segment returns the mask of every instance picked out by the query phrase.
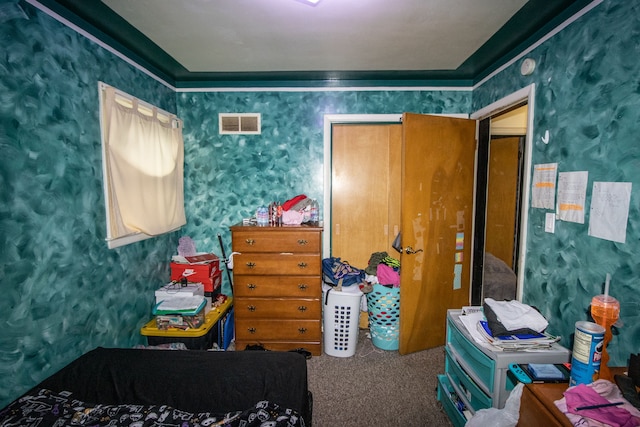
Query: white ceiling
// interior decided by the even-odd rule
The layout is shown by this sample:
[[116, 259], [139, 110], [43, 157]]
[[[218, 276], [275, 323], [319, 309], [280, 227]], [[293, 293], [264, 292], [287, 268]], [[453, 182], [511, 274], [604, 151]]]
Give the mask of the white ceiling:
[[296, 0], [101, 0], [108, 6], [149, 38], [191, 72], [329, 71], [386, 70], [455, 70], [481, 46], [525, 4], [527, 0], [322, 0], [315, 7]]

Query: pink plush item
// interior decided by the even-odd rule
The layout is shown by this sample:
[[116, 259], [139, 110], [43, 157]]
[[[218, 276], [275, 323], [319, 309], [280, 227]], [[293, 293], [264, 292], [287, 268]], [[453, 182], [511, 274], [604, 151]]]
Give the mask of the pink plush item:
[[388, 285], [392, 285], [395, 287], [400, 287], [400, 277], [398, 272], [391, 267], [381, 263], [377, 267], [377, 276], [379, 284]]
[[287, 211], [283, 211], [282, 217], [283, 223], [283, 224], [288, 225], [299, 225], [302, 223], [304, 215], [301, 212], [293, 210], [289, 210]]
[[[603, 427], [607, 426], [618, 427], [634, 427], [640, 425], [640, 412], [625, 399], [615, 384], [602, 378], [590, 384], [581, 384], [571, 387], [564, 392], [564, 397], [554, 402], [557, 407], [567, 416], [573, 425], [589, 427]], [[611, 402], [622, 402], [621, 406], [611, 406], [594, 409], [586, 409], [578, 410], [577, 407], [605, 404]]]

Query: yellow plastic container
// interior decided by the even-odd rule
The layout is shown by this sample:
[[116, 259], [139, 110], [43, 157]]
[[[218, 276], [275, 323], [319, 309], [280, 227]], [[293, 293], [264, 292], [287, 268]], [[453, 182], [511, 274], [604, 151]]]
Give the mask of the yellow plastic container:
[[146, 336], [149, 345], [157, 345], [178, 342], [184, 343], [190, 349], [201, 349], [203, 350], [211, 348], [215, 339], [219, 337], [219, 328], [214, 327], [221, 320], [225, 317], [232, 305], [233, 297], [228, 297], [226, 301], [221, 305], [212, 309], [206, 314], [204, 323], [199, 328], [190, 328], [185, 330], [172, 328], [166, 329], [158, 329], [155, 319], [149, 320], [140, 330], [141, 335]]

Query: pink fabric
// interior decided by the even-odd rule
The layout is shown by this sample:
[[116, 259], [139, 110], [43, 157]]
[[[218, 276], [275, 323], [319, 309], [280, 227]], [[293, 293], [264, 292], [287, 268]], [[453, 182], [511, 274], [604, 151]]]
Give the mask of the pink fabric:
[[294, 210], [290, 210], [288, 211], [283, 211], [282, 217], [283, 221], [283, 224], [288, 225], [298, 225], [302, 223], [304, 215], [300, 212]]
[[[588, 385], [582, 384], [569, 388], [564, 394], [564, 398], [555, 402], [556, 406], [569, 418], [573, 425], [596, 427], [606, 426], [621, 427], [633, 427], [640, 426], [640, 412], [623, 398], [616, 385], [606, 380], [598, 380]], [[620, 406], [614, 406], [588, 410], [576, 410], [577, 407], [608, 403], [610, 402], [625, 402]]]
[[379, 283], [385, 285], [394, 285], [394, 287], [400, 287], [400, 278], [399, 273], [394, 270], [393, 268], [381, 263], [377, 267], [377, 275]]

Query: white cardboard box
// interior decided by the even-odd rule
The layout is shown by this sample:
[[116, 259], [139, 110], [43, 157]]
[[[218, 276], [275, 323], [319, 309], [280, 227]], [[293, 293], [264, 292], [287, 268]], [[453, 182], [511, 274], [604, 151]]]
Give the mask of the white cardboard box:
[[204, 297], [204, 285], [201, 283], [190, 283], [183, 287], [180, 283], [170, 283], [155, 291], [155, 298], [156, 304], [160, 303], [161, 301], [173, 298], [200, 296]]

